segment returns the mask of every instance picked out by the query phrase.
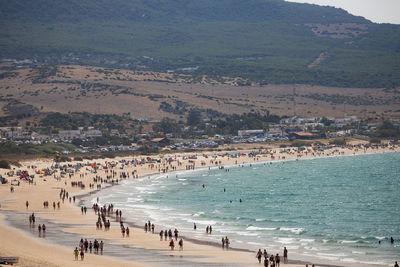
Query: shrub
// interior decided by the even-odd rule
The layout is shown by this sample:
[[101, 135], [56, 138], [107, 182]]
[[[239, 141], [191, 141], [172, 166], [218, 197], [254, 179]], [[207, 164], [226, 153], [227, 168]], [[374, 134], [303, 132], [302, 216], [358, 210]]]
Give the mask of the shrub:
[[329, 140], [329, 144], [338, 145], [346, 145], [346, 141], [345, 138], [336, 138], [334, 139], [330, 141]]
[[71, 161], [71, 158], [68, 157], [64, 155], [63, 154], [60, 158], [60, 162], [66, 162]]
[[5, 169], [9, 169], [11, 168], [10, 163], [6, 160], [0, 160], [0, 168]]
[[376, 144], [381, 143], [381, 139], [376, 137], [372, 138], [368, 141], [371, 143], [375, 143]]
[[309, 146], [312, 144], [302, 141], [295, 141], [290, 145], [293, 147], [298, 147]]

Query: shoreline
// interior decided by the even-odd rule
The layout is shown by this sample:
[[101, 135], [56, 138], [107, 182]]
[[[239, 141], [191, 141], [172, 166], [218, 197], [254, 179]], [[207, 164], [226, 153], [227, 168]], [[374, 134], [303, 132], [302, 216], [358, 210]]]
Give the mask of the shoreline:
[[[292, 157], [281, 159], [262, 160], [258, 161], [254, 160], [258, 155], [254, 157], [245, 157], [243, 162], [239, 162], [241, 158], [236, 158], [238, 162], [235, 164], [223, 164], [228, 162], [221, 163], [216, 166], [212, 165], [198, 167], [194, 169], [196, 171], [200, 171], [204, 169], [211, 168], [219, 168], [219, 166], [236, 166], [250, 164], [258, 165], [259, 164], [287, 161], [307, 160], [319, 158], [333, 157], [344, 156], [363, 155], [381, 153], [400, 152], [398, 146], [397, 149], [391, 150], [384, 150], [386, 149], [378, 150], [374, 149], [374, 150], [368, 153], [364, 153], [361, 151], [357, 152], [359, 153], [349, 154], [329, 155], [315, 156], [296, 158]], [[79, 212], [76, 205], [79, 205], [83, 198], [100, 192], [114, 185], [111, 185], [106, 186], [102, 183], [101, 189], [84, 190], [84, 192], [75, 192], [71, 195], [77, 196], [78, 202], [72, 204], [73, 208], [71, 210], [75, 210], [76, 215], [74, 217], [79, 217]], [[219, 250], [214, 253], [219, 254], [224, 254], [226, 253], [220, 250], [220, 244], [211, 242], [199, 240], [195, 238], [187, 237], [185, 235], [184, 240], [189, 243], [194, 243], [194, 245], [203, 246], [213, 247], [214, 251], [218, 246]], [[141, 167], [140, 179], [141, 179], [155, 175], [169, 175], [175, 172], [189, 171], [193, 171], [193, 170], [177, 169], [172, 172], [168, 171], [167, 173], [160, 173], [153, 170], [146, 170], [146, 165]], [[233, 253], [235, 252], [249, 254], [248, 260], [250, 261], [246, 265], [251, 265], [255, 263], [254, 256], [255, 251], [237, 248], [232, 248], [229, 250]], [[303, 261], [292, 260], [288, 259], [290, 264], [284, 264], [287, 266], [294, 266], [299, 265], [304, 266], [304, 264], [311, 264], [311, 263]], [[0, 191], [0, 202], [2, 205], [7, 205], [7, 203], [3, 197], [3, 191]], [[132, 224], [136, 229], [131, 232], [142, 231], [143, 233], [143, 228], [138, 225]], [[340, 265], [331, 265], [327, 263], [323, 265], [317, 265], [320, 266], [342, 266]], [[196, 154], [198, 153], [181, 153], [181, 157], [183, 158], [182, 154], [185, 155]], [[161, 251], [161, 255], [165, 255], [165, 251]], [[212, 256], [208, 260], [213, 263]], [[219, 263], [221, 259], [217, 257], [219, 259], [215, 261]], [[14, 201], [11, 199], [5, 199], [8, 201]], [[64, 218], [56, 218], [61, 221]], [[0, 210], [0, 215], [3, 208], [2, 206]], [[196, 262], [201, 264], [201, 261], [193, 261]], [[218, 153], [207, 153], [215, 155]], [[279, 148], [275, 148], [276, 151], [280, 150]], [[121, 260], [120, 264], [125, 265]], [[158, 239], [158, 235], [156, 235], [155, 239]], [[222, 262], [224, 262], [224, 257], [222, 257]], [[233, 153], [232, 151], [228, 151], [228, 153]], [[122, 185], [120, 182], [116, 185]], [[200, 160], [196, 159], [196, 163]], [[205, 155], [206, 153], [202, 153], [200, 154]], [[129, 158], [127, 157], [120, 157], [123, 158]], [[126, 180], [132, 179], [131, 177]], [[110, 159], [114, 161], [116, 159]], [[242, 257], [245, 255], [239, 255]], [[106, 257], [102, 257], [103, 260]], [[126, 222], [130, 221], [128, 219]], [[226, 255], [221, 255], [225, 256], [226, 259]], [[0, 185], [0, 189], [2, 188]], [[112, 260], [114, 260], [111, 256]], [[191, 256], [184, 256], [187, 257]], [[210, 160], [210, 158], [207, 159]], [[159, 251], [156, 252], [159, 253]]]
[[[315, 158], [317, 157], [304, 157], [297, 159], [289, 159], [273, 160], [250, 162], [226, 165], [220, 165], [225, 168], [238, 168], [241, 166], [261, 165], [279, 163], [291, 162], [308, 160], [337, 158], [341, 157], [362, 156], [368, 156], [378, 154], [399, 153], [400, 151], [380, 151], [376, 152], [354, 154], [334, 155]], [[154, 177], [173, 175], [177, 173], [181, 174], [195, 172], [193, 171], [199, 172], [209, 170], [215, 170], [220, 167], [200, 167], [193, 170], [177, 170], [162, 174], [158, 173], [148, 173], [138, 178], [143, 179], [147, 178], [150, 179]], [[197, 244], [211, 246], [218, 248], [221, 248], [220, 242], [203, 240], [202, 239], [190, 237], [186, 234], [179, 235], [185, 240]], [[83, 194], [78, 197], [83, 204], [91, 203], [89, 199], [83, 200], [88, 196], [101, 193], [105, 189], [113, 187], [123, 186], [126, 185], [122, 183], [120, 184], [116, 184], [97, 190]], [[122, 218], [124, 223], [143, 231], [143, 227], [137, 223], [131, 221], [123, 216]], [[290, 264], [311, 265], [312, 261], [293, 259], [288, 262]], [[230, 246], [229, 250], [236, 251], [246, 252], [254, 254], [256, 251], [250, 249], [234, 247]], [[346, 265], [341, 264], [317, 263], [317, 266], [330, 267], [342, 267]], [[320, 259], [314, 256], [308, 256], [316, 259], [314, 263], [319, 261]], [[132, 179], [128, 180], [124, 180], [121, 182], [131, 183]], [[138, 211], [137, 209], [132, 209], [132, 214]]]

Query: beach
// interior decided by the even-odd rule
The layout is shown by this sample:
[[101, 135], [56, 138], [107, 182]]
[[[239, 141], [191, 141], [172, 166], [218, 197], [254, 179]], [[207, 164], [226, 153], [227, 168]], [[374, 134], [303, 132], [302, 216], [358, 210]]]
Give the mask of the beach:
[[[236, 151], [225, 150], [209, 152], [198, 152], [170, 154], [76, 161], [57, 163], [49, 159], [41, 159], [21, 162], [22, 166], [15, 168], [13, 175], [7, 175], [10, 170], [1, 169], [0, 174], [9, 180], [9, 184], [0, 185], [0, 220], [0, 256], [20, 256], [19, 266], [71, 266], [82, 264], [81, 260], [74, 261], [73, 251], [81, 238], [91, 240], [97, 239], [105, 242], [103, 255], [91, 253], [85, 253], [84, 264], [88, 266], [158, 266], [162, 265], [247, 266], [259, 266], [255, 256], [256, 251], [251, 252], [239, 249], [223, 250], [217, 246], [184, 238], [184, 249], [180, 251], [177, 245], [172, 252], [167, 242], [161, 241], [158, 232], [163, 229], [157, 228], [157, 221], [153, 221], [156, 229], [154, 234], [146, 233], [142, 228], [129, 223], [136, 220], [122, 215], [122, 219], [130, 229], [130, 237], [121, 237], [120, 223], [113, 215], [109, 217], [111, 224], [110, 231], [98, 230], [95, 225], [98, 217], [89, 205], [86, 215], [81, 210], [80, 198], [107, 186], [121, 186], [121, 181], [133, 179], [148, 179], [153, 174], [167, 173], [173, 171], [227, 166], [250, 163], [327, 157], [399, 151], [399, 147], [390, 145], [375, 147], [366, 147], [356, 144], [355, 146], [296, 149], [292, 148], [265, 148]], [[29, 175], [34, 175], [33, 182], [29, 183], [15, 174], [19, 170], [29, 171]], [[39, 235], [36, 225], [45, 223], [47, 227], [45, 238]], [[298, 262], [289, 256], [289, 264], [282, 264], [286, 266], [305, 266], [304, 262]], [[36, 217], [35, 227], [31, 227], [28, 220], [29, 215], [34, 212]], [[59, 193], [62, 189], [68, 192], [69, 197], [62, 200]], [[76, 186], [72, 182], [81, 182], [86, 187]], [[63, 170], [54, 166], [67, 164]], [[271, 251], [282, 256], [283, 248], [279, 251]], [[45, 201], [49, 202], [49, 207], [42, 206]], [[14, 193], [10, 189], [10, 182], [13, 183]], [[60, 202], [60, 208], [51, 205]], [[74, 203], [72, 196], [77, 197]], [[28, 200], [29, 206], [25, 206]], [[119, 208], [115, 205], [114, 210]], [[47, 176], [45, 170], [49, 171]]]

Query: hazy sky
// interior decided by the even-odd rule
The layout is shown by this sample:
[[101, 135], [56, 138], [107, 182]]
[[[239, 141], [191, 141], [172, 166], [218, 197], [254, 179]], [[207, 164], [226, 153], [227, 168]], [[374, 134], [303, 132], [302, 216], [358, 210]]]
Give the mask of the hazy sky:
[[379, 23], [387, 23], [400, 24], [400, 0], [286, 0], [291, 2], [308, 3], [322, 5], [326, 5], [333, 6], [344, 9], [350, 13], [354, 15], [362, 16], [374, 22]]

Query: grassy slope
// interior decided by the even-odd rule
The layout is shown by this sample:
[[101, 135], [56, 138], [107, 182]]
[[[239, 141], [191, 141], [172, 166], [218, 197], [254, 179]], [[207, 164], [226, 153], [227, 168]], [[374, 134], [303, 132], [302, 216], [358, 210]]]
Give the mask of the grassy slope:
[[[119, 0], [112, 1], [104, 0], [73, 0], [63, 1], [59, 0], [47, 1], [0, 0], [0, 57], [31, 57], [36, 54], [42, 60], [47, 56], [52, 55], [50, 61], [64, 56], [69, 52], [98, 54], [113, 58], [122, 63], [131, 62], [142, 56], [156, 57], [158, 61], [146, 65], [155, 69], [165, 69], [189, 66], [201, 66], [197, 73], [248, 77], [256, 81], [271, 83], [295, 82], [340, 86], [381, 87], [400, 86], [400, 27], [392, 25], [381, 25], [373, 24], [362, 18], [350, 15], [342, 10], [332, 8], [284, 2], [280, 0]], [[369, 34], [351, 39], [340, 39], [322, 38], [315, 36], [305, 23], [359, 23], [369, 26]], [[310, 71], [307, 66], [317, 58], [320, 53], [325, 51], [329, 53], [328, 59]], [[127, 60], [126, 56], [131, 56], [133, 60]], [[69, 61], [68, 56], [62, 60]], [[100, 59], [97, 64], [103, 65]]]

